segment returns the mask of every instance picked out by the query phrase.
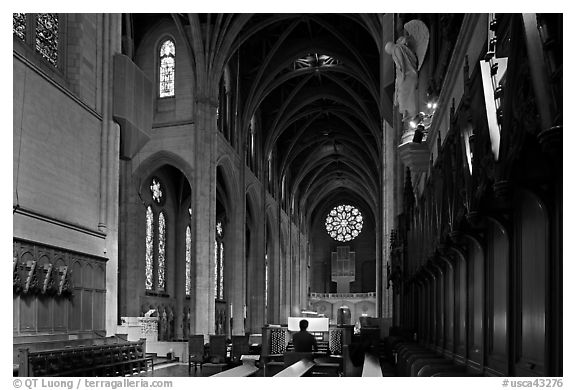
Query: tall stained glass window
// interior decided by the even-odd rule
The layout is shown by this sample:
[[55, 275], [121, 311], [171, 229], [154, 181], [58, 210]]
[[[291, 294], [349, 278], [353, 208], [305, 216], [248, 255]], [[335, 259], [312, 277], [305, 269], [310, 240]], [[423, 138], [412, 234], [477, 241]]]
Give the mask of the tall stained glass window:
[[219, 297], [219, 285], [218, 281], [219, 259], [219, 245], [218, 240], [215, 240], [214, 245], [214, 260], [215, 258], [214, 267], [214, 294], [216, 299], [220, 298]]
[[185, 291], [186, 295], [191, 295], [191, 283], [190, 279], [191, 273], [191, 229], [188, 225], [186, 229], [185, 240]]
[[163, 291], [165, 290], [165, 276], [166, 260], [165, 255], [166, 251], [165, 247], [166, 241], [166, 224], [164, 212], [160, 212], [159, 216], [158, 233], [158, 290]]
[[347, 205], [339, 205], [330, 211], [326, 219], [325, 225], [328, 233], [332, 238], [338, 241], [344, 242], [352, 240], [357, 237], [361, 230], [363, 225], [363, 219], [359, 210], [353, 206]]
[[224, 299], [224, 257], [223, 231], [222, 222], [218, 221], [216, 227], [215, 254], [214, 274], [215, 296], [216, 299]]
[[145, 286], [146, 290], [153, 290], [153, 265], [154, 259], [153, 244], [154, 232], [153, 234], [154, 221], [154, 217], [152, 209], [149, 205], [146, 211], [146, 252], [145, 281]]
[[145, 285], [146, 291], [164, 293], [166, 290], [167, 241], [166, 240], [167, 229], [166, 212], [164, 211], [165, 197], [165, 190], [163, 185], [157, 177], [153, 177], [149, 183], [150, 197], [152, 201], [146, 208], [146, 267], [145, 271], [146, 281]]
[[224, 271], [223, 267], [224, 267], [223, 261], [224, 253], [224, 246], [222, 242], [220, 244], [220, 252], [219, 273], [219, 299], [224, 299], [223, 293], [224, 277]]
[[268, 305], [268, 296], [269, 276], [269, 268], [268, 259], [268, 255], [266, 252], [265, 257], [265, 299], [264, 304], [266, 308]]
[[172, 40], [165, 40], [160, 48], [160, 69], [159, 92], [159, 97], [171, 97], [175, 95], [175, 45]]
[[58, 60], [58, 14], [49, 13], [47, 14], [37, 14], [36, 19], [36, 35], [35, 44], [37, 52], [50, 63], [56, 67]]

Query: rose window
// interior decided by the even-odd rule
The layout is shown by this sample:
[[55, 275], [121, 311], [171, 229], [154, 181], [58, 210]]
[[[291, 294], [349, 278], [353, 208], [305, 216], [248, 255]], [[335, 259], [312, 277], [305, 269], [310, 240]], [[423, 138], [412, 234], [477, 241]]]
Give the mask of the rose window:
[[325, 227], [328, 233], [335, 240], [343, 242], [349, 241], [357, 237], [361, 231], [363, 224], [363, 219], [359, 210], [353, 206], [347, 205], [340, 205], [331, 210], [326, 219]]

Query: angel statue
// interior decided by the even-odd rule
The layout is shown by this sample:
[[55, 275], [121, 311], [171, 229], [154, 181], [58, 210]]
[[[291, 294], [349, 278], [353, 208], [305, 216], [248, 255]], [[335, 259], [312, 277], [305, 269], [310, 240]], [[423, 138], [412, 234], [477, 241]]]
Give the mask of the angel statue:
[[385, 52], [391, 55], [396, 66], [396, 75], [394, 101], [403, 117], [402, 121], [406, 123], [415, 117], [418, 113], [417, 98], [418, 72], [422, 65], [427, 50], [429, 39], [429, 31], [425, 24], [421, 20], [415, 19], [404, 24], [404, 35], [399, 37], [395, 43], [391, 42], [386, 43], [385, 48]]

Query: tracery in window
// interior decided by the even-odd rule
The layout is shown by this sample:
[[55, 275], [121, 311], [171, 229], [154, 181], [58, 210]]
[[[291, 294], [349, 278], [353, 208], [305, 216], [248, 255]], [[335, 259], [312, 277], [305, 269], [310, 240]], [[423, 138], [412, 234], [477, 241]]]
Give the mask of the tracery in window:
[[145, 267], [145, 275], [146, 279], [145, 286], [146, 290], [153, 290], [153, 228], [154, 224], [153, 220], [154, 218], [152, 208], [148, 205], [146, 212], [146, 247], [145, 258], [146, 262]]
[[171, 40], [167, 40], [161, 45], [160, 52], [160, 74], [159, 97], [171, 97], [175, 95], [175, 43]]
[[48, 13], [46, 14], [37, 14], [36, 19], [36, 33], [35, 44], [37, 52], [50, 63], [54, 66], [56, 66], [58, 62], [58, 14]]
[[166, 224], [164, 212], [160, 212], [159, 216], [158, 231], [158, 284], [157, 289], [160, 291], [165, 291], [165, 276], [166, 260], [165, 256], [166, 252], [165, 248], [166, 240]]
[[19, 38], [23, 40], [25, 40], [26, 34], [26, 14], [24, 13], [13, 13], [13, 34], [17, 36]]
[[60, 24], [58, 14], [54, 13], [37, 14], [13, 13], [13, 35], [19, 38], [27, 45], [33, 47], [35, 51], [54, 67], [58, 67], [59, 55], [59, 28]]
[[152, 178], [152, 183], [150, 187], [152, 198], [156, 203], [160, 203], [163, 195], [162, 186], [159, 180], [160, 179]]
[[328, 233], [335, 240], [343, 242], [349, 241], [357, 237], [361, 231], [363, 224], [363, 219], [359, 210], [353, 206], [347, 205], [339, 205], [330, 211], [326, 219], [325, 225]]
[[188, 297], [191, 293], [191, 283], [190, 279], [191, 269], [191, 229], [188, 225], [186, 229], [185, 242], [185, 264], [186, 262], [185, 269], [185, 292]]

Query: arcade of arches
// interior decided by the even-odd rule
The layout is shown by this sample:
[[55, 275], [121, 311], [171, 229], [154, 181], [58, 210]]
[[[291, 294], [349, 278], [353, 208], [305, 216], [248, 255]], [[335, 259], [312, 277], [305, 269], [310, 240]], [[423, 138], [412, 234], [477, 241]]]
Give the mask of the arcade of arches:
[[350, 308], [352, 326], [363, 317], [375, 318], [385, 335], [398, 331], [484, 375], [562, 376], [562, 14], [13, 14], [13, 166], [14, 342], [64, 335], [124, 333], [131, 318], [157, 317], [157, 342], [179, 342], [194, 334], [231, 336], [260, 333], [266, 324], [286, 324], [289, 318], [314, 313], [336, 324], [341, 306]]

